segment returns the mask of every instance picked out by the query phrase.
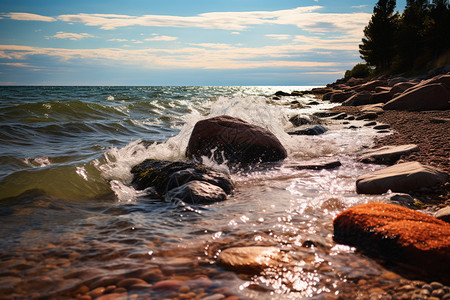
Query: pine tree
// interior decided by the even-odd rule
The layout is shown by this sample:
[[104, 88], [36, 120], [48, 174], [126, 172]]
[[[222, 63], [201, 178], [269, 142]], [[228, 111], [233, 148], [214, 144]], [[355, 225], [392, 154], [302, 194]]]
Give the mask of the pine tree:
[[430, 30], [428, 34], [427, 45], [431, 50], [432, 59], [438, 59], [442, 55], [450, 51], [450, 5], [448, 0], [433, 0], [431, 5], [430, 12]]
[[369, 66], [375, 67], [377, 73], [382, 73], [389, 70], [395, 53], [394, 44], [394, 37], [397, 26], [398, 14], [394, 12], [396, 4], [396, 0], [379, 0], [374, 8], [374, 12], [369, 23], [364, 30], [364, 37], [362, 40], [362, 44], [359, 45], [361, 58], [365, 60]]

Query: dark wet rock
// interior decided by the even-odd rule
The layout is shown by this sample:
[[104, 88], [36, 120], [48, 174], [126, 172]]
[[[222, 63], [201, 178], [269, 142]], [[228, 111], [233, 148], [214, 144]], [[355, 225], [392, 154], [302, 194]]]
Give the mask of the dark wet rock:
[[295, 169], [299, 170], [306, 169], [316, 170], [329, 169], [333, 169], [338, 167], [342, 165], [341, 164], [340, 161], [336, 160], [330, 160], [318, 159], [320, 160], [305, 161], [305, 162], [289, 164], [283, 165], [286, 167]]
[[328, 131], [326, 128], [320, 125], [316, 125], [318, 126], [314, 126], [314, 127], [301, 130], [292, 131], [288, 132], [288, 134], [293, 135], [319, 135], [324, 133]]
[[425, 187], [439, 186], [446, 182], [448, 175], [438, 169], [416, 162], [409, 162], [399, 164], [367, 174], [357, 177], [356, 186], [357, 193], [364, 194], [382, 194], [390, 190], [394, 192], [407, 192], [417, 190], [420, 188]]
[[435, 217], [448, 223], [450, 223], [450, 206], [447, 206], [437, 211], [434, 215]]
[[385, 146], [369, 150], [359, 157], [359, 160], [365, 163], [390, 164], [395, 163], [402, 155], [406, 155], [415, 152], [419, 151], [418, 145], [412, 144], [407, 144], [409, 145], [393, 146]]
[[271, 100], [280, 100], [282, 99], [276, 96], [275, 96], [271, 98], [273, 99]]
[[374, 126], [378, 123], [374, 121], [366, 123], [362, 126], [369, 127]]
[[291, 94], [283, 91], [277, 91], [275, 94], [275, 96], [291, 96]]
[[276, 136], [269, 131], [261, 127], [251, 124], [240, 119], [228, 116], [219, 116], [197, 122], [194, 128], [188, 143], [186, 154], [188, 158], [201, 158], [201, 156], [210, 156], [214, 149], [214, 159], [221, 163], [225, 159], [231, 164], [248, 164], [262, 162], [273, 162], [282, 160], [287, 157], [287, 152]]
[[435, 83], [426, 85], [415, 87], [394, 98], [383, 106], [383, 110], [402, 110], [413, 111], [436, 110], [443, 110], [450, 109], [449, 99], [450, 101], [450, 90], [442, 83]]
[[168, 191], [165, 197], [167, 201], [182, 201], [186, 203], [193, 204], [209, 204], [217, 202], [224, 201], [227, 196], [224, 190], [220, 187], [204, 181], [200, 181], [194, 180], [195, 181], [190, 181], [181, 186], [172, 189]]
[[387, 258], [397, 263], [407, 264], [429, 272], [434, 276], [438, 274], [447, 274], [450, 263], [450, 224], [423, 213], [396, 205], [379, 203], [371, 203], [353, 207], [339, 214], [333, 221], [334, 229], [334, 238], [336, 242], [356, 247], [373, 255]]
[[230, 177], [226, 174], [217, 172], [200, 164], [190, 161], [181, 161], [175, 162], [154, 160], [148, 159], [132, 168], [131, 172], [133, 176], [132, 184], [136, 189], [141, 190], [151, 187], [155, 189], [160, 196], [164, 196], [169, 191], [185, 184], [191, 181], [203, 181], [221, 188], [224, 191], [228, 194], [232, 193], [233, 187]]
[[218, 257], [218, 264], [227, 270], [231, 270], [240, 273], [253, 274], [257, 274], [268, 268], [278, 267], [281, 263], [289, 261], [288, 260], [285, 253], [284, 255], [278, 248], [273, 247], [252, 246], [248, 247], [236, 247], [223, 250]]
[[414, 199], [411, 195], [402, 193], [400, 193], [392, 196], [390, 199], [391, 204], [394, 204], [409, 208], [413, 209], [417, 209], [418, 208], [416, 205], [418, 200]]
[[339, 112], [317, 112], [313, 114], [315, 117], [322, 118], [327, 118], [335, 116], [341, 113]]
[[231, 181], [231, 179], [227, 174], [221, 173], [215, 171], [201, 166], [197, 166], [196, 168], [190, 168], [178, 171], [170, 175], [167, 185], [167, 191], [172, 189], [183, 185], [188, 182], [193, 181], [203, 181], [221, 187], [228, 195], [233, 191], [234, 187]]
[[372, 127], [377, 130], [382, 130], [389, 129], [390, 127], [390, 125], [386, 124], [382, 124]]

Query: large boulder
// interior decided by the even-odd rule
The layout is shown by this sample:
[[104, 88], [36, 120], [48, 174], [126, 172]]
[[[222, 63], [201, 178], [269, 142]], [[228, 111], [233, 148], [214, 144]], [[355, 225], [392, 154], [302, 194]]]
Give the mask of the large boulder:
[[223, 162], [224, 157], [230, 164], [248, 164], [262, 162], [272, 162], [282, 160], [287, 157], [287, 152], [276, 136], [269, 131], [261, 127], [246, 122], [240, 119], [225, 115], [199, 121], [195, 126], [189, 140], [186, 152], [187, 157], [192, 158], [201, 158], [201, 156], [211, 156], [212, 152], [216, 161]]
[[362, 91], [352, 96], [346, 100], [342, 103], [342, 106], [357, 106], [364, 105], [373, 104], [372, 100], [373, 96], [374, 95], [370, 92], [366, 91]]
[[369, 150], [359, 157], [359, 160], [365, 163], [390, 164], [395, 163], [402, 155], [406, 155], [412, 152], [419, 151], [418, 146], [413, 144], [407, 144], [409, 145], [393, 146], [385, 146]]
[[353, 91], [349, 91], [347, 92], [337, 92], [332, 94], [330, 98], [330, 102], [337, 103], [341, 103], [343, 102], [355, 94], [355, 92]]
[[385, 86], [386, 84], [386, 82], [382, 80], [375, 80], [368, 82], [359, 86], [355, 88], [355, 90], [360, 91], [374, 91], [376, 87]]
[[173, 162], [148, 159], [132, 168], [131, 172], [133, 175], [132, 185], [138, 190], [142, 190], [152, 187], [162, 198], [170, 191], [186, 184], [192, 181], [201, 181], [215, 186], [221, 189], [226, 194], [230, 194], [234, 188], [231, 179], [227, 174], [217, 172], [207, 167], [191, 161], [183, 161]]
[[442, 272], [448, 278], [448, 272], [450, 264], [450, 224], [414, 210], [391, 204], [371, 203], [351, 208], [339, 214], [333, 221], [334, 229], [334, 241], [356, 247], [374, 255], [384, 257], [399, 263], [412, 265], [436, 275]]
[[450, 109], [450, 90], [442, 83], [435, 83], [426, 85], [411, 89], [398, 96], [385, 104], [383, 108], [385, 110], [404, 110], [413, 111], [436, 110], [443, 110]]
[[415, 82], [399, 82], [392, 87], [390, 91], [390, 96], [393, 97], [397, 94], [400, 94], [413, 87], [417, 85], [417, 83]]
[[430, 166], [424, 165], [418, 162], [408, 162], [395, 165], [363, 175], [358, 177], [356, 183], [356, 192], [362, 194], [382, 194], [390, 190], [394, 192], [407, 192], [419, 189], [418, 188], [435, 186], [443, 184], [447, 179], [447, 174], [437, 169]]

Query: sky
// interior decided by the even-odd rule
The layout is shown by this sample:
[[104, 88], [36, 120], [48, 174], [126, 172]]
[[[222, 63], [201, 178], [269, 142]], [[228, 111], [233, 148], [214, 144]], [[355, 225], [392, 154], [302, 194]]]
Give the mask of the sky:
[[[287, 85], [291, 86], [322, 85], [342, 77], [345, 71], [361, 61], [358, 50], [364, 28], [370, 19], [376, 1], [332, 0], [133, 0], [122, 1], [111, 0], [0, 0], [0, 85], [242, 85]], [[397, 10], [404, 10], [405, 0], [397, 1]]]

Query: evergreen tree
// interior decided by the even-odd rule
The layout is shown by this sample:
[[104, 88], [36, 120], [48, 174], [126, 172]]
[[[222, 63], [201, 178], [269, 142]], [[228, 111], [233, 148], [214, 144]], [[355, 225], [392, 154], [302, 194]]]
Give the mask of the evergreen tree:
[[414, 70], [418, 70], [423, 67], [427, 62], [427, 58], [431, 55], [426, 50], [426, 37], [428, 32], [430, 32], [429, 5], [429, 1], [425, 0], [407, 0], [407, 4], [403, 13], [399, 21], [399, 25], [396, 37], [396, 49], [397, 55], [393, 67], [393, 72], [402, 72]]
[[428, 34], [427, 45], [431, 50], [432, 59], [438, 59], [441, 55], [445, 54], [450, 51], [450, 5], [448, 0], [433, 0], [431, 5], [430, 12], [430, 30]]
[[374, 12], [370, 21], [364, 30], [364, 37], [362, 40], [362, 44], [359, 45], [361, 58], [365, 60], [369, 66], [372, 66], [376, 68], [376, 72], [381, 73], [389, 70], [395, 53], [394, 44], [394, 36], [397, 26], [398, 14], [394, 12], [396, 4], [396, 0], [379, 0], [374, 8]]

